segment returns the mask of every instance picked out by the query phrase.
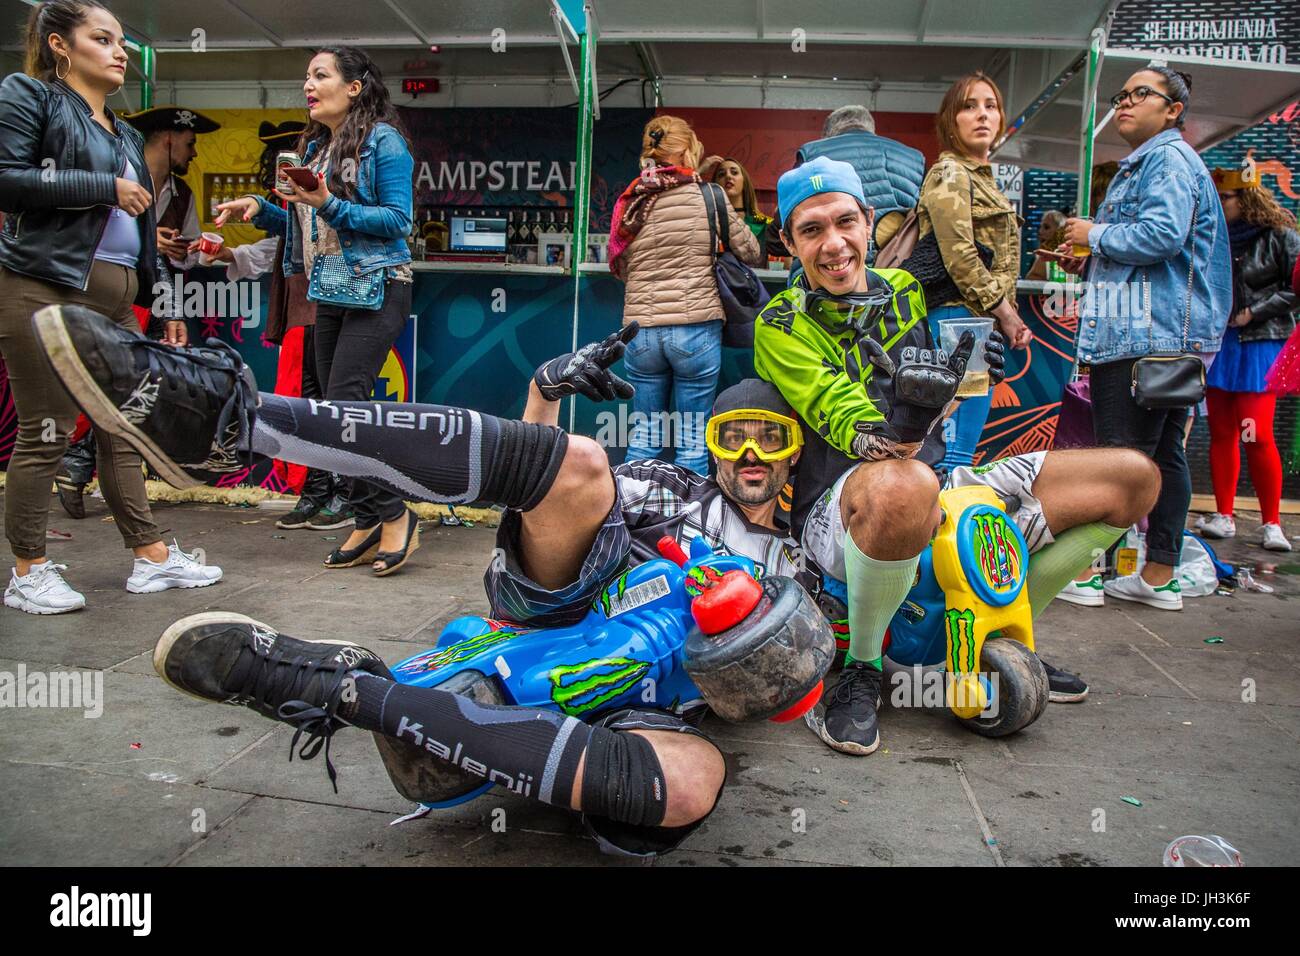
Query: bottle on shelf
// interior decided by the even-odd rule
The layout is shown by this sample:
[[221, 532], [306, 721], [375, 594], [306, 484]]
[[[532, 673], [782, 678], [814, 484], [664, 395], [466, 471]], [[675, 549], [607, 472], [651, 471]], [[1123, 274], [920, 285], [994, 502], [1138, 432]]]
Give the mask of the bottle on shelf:
[[221, 194], [222, 190], [222, 181], [220, 176], [212, 177], [209, 194], [209, 221], [214, 221], [219, 214], [218, 205], [224, 200]]

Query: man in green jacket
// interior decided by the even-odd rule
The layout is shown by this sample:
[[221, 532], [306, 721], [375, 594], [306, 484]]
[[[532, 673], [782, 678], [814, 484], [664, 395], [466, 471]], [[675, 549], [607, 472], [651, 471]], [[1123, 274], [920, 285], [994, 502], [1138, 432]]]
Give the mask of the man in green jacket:
[[[760, 376], [776, 385], [800, 417], [806, 443], [795, 486], [792, 526], [806, 552], [828, 575], [847, 583], [850, 644], [845, 670], [807, 722], [830, 747], [862, 756], [877, 749], [884, 632], [914, 582], [920, 555], [938, 527], [940, 478], [933, 468], [943, 457], [942, 421], [950, 410], [972, 346], [967, 339], [952, 356], [934, 348], [925, 319], [924, 297], [916, 280], [904, 270], [870, 270], [864, 265], [874, 216], [851, 165], [822, 157], [785, 173], [777, 183], [782, 242], [803, 264], [804, 276], [768, 303], [755, 327], [755, 366]], [[951, 487], [981, 483], [1021, 502], [1014, 516], [1033, 554], [1027, 588], [1035, 616], [1083, 569], [1151, 508], [1159, 489], [1159, 473], [1144, 455], [1121, 449], [1033, 452], [973, 468], [959, 467], [942, 479]], [[1048, 669], [1053, 701], [1081, 700], [1088, 688], [1077, 677]], [[996, 333], [985, 352], [993, 380], [1001, 376], [1004, 343]]]

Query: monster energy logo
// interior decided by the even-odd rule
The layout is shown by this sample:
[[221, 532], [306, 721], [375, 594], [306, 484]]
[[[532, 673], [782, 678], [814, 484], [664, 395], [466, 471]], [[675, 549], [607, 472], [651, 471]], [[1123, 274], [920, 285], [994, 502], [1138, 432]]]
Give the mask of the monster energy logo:
[[[945, 620], [950, 658], [950, 672], [974, 672], [976, 667], [975, 654], [975, 638], [974, 634], [975, 616], [973, 609], [956, 610], [948, 608], [945, 612]], [[962, 667], [963, 648], [968, 662]]]
[[[602, 611], [606, 617], [611, 617], [611, 601], [610, 588], [607, 589], [601, 593], [594, 606]], [[621, 600], [625, 592], [627, 577], [629, 572], [625, 572], [618, 577], [614, 590], [616, 591], [616, 600]]]
[[810, 182], [813, 188], [820, 191], [822, 189], [823, 179], [822, 175], [815, 175], [810, 178]]
[[[597, 659], [551, 669], [549, 676], [551, 683], [551, 699], [567, 715], [578, 716], [592, 710], [633, 689], [651, 665], [631, 658], [618, 657]], [[605, 668], [611, 668], [600, 673], [593, 673]]]
[[985, 580], [1000, 591], [1012, 587], [1018, 578], [1020, 569], [1019, 543], [1009, 536], [1005, 518], [1001, 515], [986, 513], [974, 516], [973, 521], [975, 529], [977, 548], [977, 564]]
[[504, 642], [518, 635], [519, 631], [513, 630], [493, 630], [458, 643], [429, 653], [412, 660], [398, 669], [411, 672], [432, 671], [448, 665], [466, 660], [497, 644]]

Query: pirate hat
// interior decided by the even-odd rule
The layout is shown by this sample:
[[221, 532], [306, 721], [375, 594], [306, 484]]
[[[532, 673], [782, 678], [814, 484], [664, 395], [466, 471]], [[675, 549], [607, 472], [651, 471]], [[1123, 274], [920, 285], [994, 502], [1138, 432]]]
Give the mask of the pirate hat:
[[268, 121], [261, 121], [258, 132], [258, 139], [266, 145], [291, 146], [306, 127], [306, 123], [299, 121], [286, 121], [278, 124], [274, 124]]
[[1253, 165], [1247, 169], [1231, 169], [1215, 168], [1212, 173], [1212, 178], [1217, 189], [1223, 191], [1235, 191], [1243, 189], [1257, 188], [1261, 185]]
[[220, 129], [220, 124], [195, 111], [174, 106], [159, 106], [129, 114], [123, 117], [143, 135], [147, 137], [155, 132], [175, 130], [191, 130], [197, 134], [209, 133]]

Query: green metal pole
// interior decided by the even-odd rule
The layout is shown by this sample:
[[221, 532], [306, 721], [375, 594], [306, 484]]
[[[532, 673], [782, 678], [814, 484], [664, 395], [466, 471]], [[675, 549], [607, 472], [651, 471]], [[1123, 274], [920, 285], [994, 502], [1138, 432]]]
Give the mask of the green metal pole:
[[[578, 347], [580, 288], [583, 276], [579, 267], [586, 255], [590, 201], [590, 180], [593, 138], [593, 124], [592, 108], [594, 100], [591, 65], [595, 55], [596, 38], [589, 19], [587, 28], [579, 37], [579, 88], [576, 179], [574, 185], [574, 218], [571, 242], [570, 268], [573, 279], [572, 346], [575, 352]], [[576, 399], [569, 400], [569, 432], [575, 431]]]
[[150, 109], [153, 105], [156, 62], [156, 55], [154, 49], [148, 45], [140, 45], [140, 57], [142, 77], [141, 90], [141, 110]]
[[580, 36], [580, 89], [578, 127], [576, 180], [574, 184], [574, 227], [572, 238], [574, 245], [571, 258], [571, 268], [573, 275], [578, 276], [578, 264], [585, 258], [590, 199], [590, 179], [594, 120], [592, 114], [593, 92], [591, 88], [590, 62], [594, 54], [595, 38], [588, 32]]
[[1076, 205], [1078, 217], [1090, 216], [1090, 197], [1096, 115], [1096, 97], [1103, 51], [1106, 35], [1104, 29], [1098, 28], [1092, 32], [1085, 76], [1085, 88], [1083, 102], [1083, 114], [1081, 123], [1080, 166]]

